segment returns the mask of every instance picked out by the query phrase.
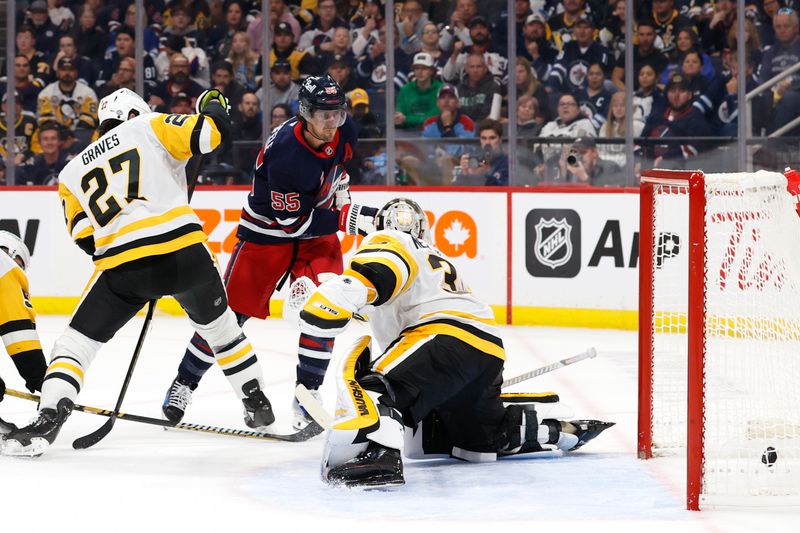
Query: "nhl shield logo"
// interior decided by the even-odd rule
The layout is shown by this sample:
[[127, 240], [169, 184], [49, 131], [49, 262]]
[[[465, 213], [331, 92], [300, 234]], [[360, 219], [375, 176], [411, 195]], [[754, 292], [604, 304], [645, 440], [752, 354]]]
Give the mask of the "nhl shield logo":
[[563, 218], [560, 219], [550, 218], [548, 219], [542, 219], [535, 225], [536, 237], [534, 251], [537, 260], [542, 264], [554, 269], [564, 265], [569, 262], [573, 252], [571, 237], [572, 226]]

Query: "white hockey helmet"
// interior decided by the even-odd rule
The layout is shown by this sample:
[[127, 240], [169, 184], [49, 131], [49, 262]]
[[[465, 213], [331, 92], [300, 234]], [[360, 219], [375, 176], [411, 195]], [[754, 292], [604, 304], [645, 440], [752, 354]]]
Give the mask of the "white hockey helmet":
[[30, 264], [31, 255], [28, 249], [24, 242], [17, 236], [11, 232], [0, 230], [0, 250], [4, 251], [13, 259], [20, 258], [23, 264], [22, 267], [23, 271], [27, 270]]
[[377, 230], [389, 229], [407, 233], [419, 239], [431, 242], [430, 233], [427, 216], [417, 202], [407, 198], [395, 198], [387, 203], [380, 209], [375, 217], [375, 226]]
[[135, 111], [137, 116], [143, 114], [152, 112], [147, 103], [137, 93], [126, 88], [122, 88], [117, 90], [100, 100], [98, 110], [98, 117], [100, 125], [107, 120], [112, 119], [122, 121], [129, 120], [131, 111]]

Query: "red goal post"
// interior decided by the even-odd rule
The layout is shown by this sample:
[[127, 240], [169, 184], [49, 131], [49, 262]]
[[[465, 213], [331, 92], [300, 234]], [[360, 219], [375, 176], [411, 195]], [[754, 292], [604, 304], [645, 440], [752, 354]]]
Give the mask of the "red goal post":
[[697, 510], [701, 505], [800, 503], [800, 363], [800, 246], [796, 246], [800, 225], [792, 196], [787, 191], [783, 175], [766, 172], [706, 175], [700, 171], [645, 171], [641, 181], [640, 214], [639, 378], [638, 455], [642, 459], [685, 452], [687, 468], [687, 508]]

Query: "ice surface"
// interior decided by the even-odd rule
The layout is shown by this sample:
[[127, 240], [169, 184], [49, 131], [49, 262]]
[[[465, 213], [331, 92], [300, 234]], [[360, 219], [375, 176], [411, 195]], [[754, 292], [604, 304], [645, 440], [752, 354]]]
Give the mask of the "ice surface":
[[[329, 489], [318, 478], [323, 436], [301, 444], [267, 442], [158, 428], [119, 420], [111, 434], [93, 448], [81, 451], [71, 449], [72, 440], [99, 427], [106, 418], [75, 412], [55, 443], [41, 459], [0, 458], [0, 530], [34, 532], [151, 531], [205, 532], [210, 531], [339, 531], [356, 524], [368, 531], [504, 531], [519, 525], [526, 531], [674, 531], [743, 532], [793, 530], [800, 521], [800, 510], [736, 510], [692, 512], [684, 511], [684, 462], [678, 458], [644, 462], [636, 459], [636, 334], [632, 332], [546, 328], [508, 327], [502, 329], [509, 359], [505, 376], [510, 377], [595, 346], [599, 356], [513, 387], [517, 391], [556, 391], [579, 417], [614, 421], [618, 424], [575, 454], [553, 458], [512, 457], [488, 464], [468, 464], [452, 461], [406, 462], [406, 485], [385, 491]], [[122, 411], [158, 417], [161, 400], [171, 382], [191, 331], [186, 318], [155, 316]], [[259, 355], [271, 398], [282, 426], [288, 432], [297, 335], [283, 320], [252, 321], [244, 327]], [[86, 385], [78, 403], [112, 409], [141, 326], [141, 316], [126, 326], [101, 352], [86, 377]], [[185, 421], [244, 429], [240, 405], [218, 368], [211, 370], [195, 395]], [[23, 424], [34, 414], [34, 403], [7, 396], [0, 406], [0, 414], [6, 419]], [[46, 351], [67, 324], [67, 317], [43, 316], [37, 322]], [[0, 357], [0, 372], [11, 389], [24, 390], [9, 357]], [[355, 324], [337, 344], [341, 349], [367, 329]], [[325, 384], [322, 396], [330, 409], [334, 391]]]

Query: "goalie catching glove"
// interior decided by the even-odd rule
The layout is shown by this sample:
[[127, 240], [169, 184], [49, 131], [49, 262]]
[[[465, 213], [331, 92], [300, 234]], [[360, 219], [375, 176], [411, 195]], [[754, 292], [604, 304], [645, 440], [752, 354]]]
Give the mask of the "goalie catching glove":
[[205, 90], [197, 99], [195, 109], [198, 114], [204, 113], [207, 106], [214, 102], [218, 103], [225, 111], [230, 116], [231, 109], [227, 97], [220, 91], [214, 88]]
[[351, 203], [344, 205], [341, 209], [339, 219], [339, 229], [349, 235], [360, 235], [365, 236], [375, 231], [375, 217], [378, 213], [378, 209]]

